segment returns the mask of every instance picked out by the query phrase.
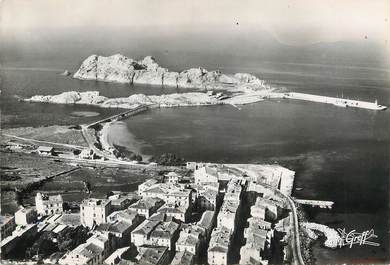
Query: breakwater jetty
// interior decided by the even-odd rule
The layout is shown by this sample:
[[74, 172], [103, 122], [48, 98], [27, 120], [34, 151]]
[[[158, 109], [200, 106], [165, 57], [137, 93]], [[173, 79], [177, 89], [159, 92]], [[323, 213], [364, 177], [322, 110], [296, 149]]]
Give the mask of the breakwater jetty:
[[299, 100], [311, 101], [314, 102], [331, 104], [340, 107], [349, 107], [366, 109], [373, 110], [386, 110], [387, 106], [380, 105], [376, 102], [378, 101], [372, 102], [356, 100], [355, 100], [340, 98], [324, 96], [309, 94], [293, 92], [288, 92], [290, 93], [285, 93], [283, 94], [283, 98]]
[[307, 205], [314, 207], [316, 207], [323, 208], [332, 209], [334, 202], [330, 201], [313, 200], [299, 199], [295, 199], [295, 203], [296, 202], [300, 204]]

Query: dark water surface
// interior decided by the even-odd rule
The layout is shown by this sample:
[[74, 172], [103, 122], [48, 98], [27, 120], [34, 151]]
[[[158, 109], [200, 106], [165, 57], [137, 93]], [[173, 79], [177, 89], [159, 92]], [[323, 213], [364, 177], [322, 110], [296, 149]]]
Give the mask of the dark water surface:
[[[278, 163], [296, 171], [295, 187], [302, 188], [294, 191], [294, 196], [300, 198], [331, 200], [335, 202], [334, 210], [315, 211], [312, 215], [313, 220], [337, 228], [355, 229], [359, 231], [374, 228], [382, 247], [359, 246], [328, 251], [317, 244], [314, 249], [319, 264], [352, 261], [356, 263], [382, 261], [388, 257], [388, 210], [390, 166], [390, 111], [380, 112], [340, 108], [329, 105], [283, 100], [279, 101], [265, 101], [258, 104], [244, 106], [241, 111], [229, 106], [198, 107], [154, 110], [133, 117], [125, 121], [129, 130], [139, 142], [143, 153], [151, 155], [172, 152], [188, 160], [236, 163]], [[76, 80], [56, 74], [64, 69], [47, 70], [43, 69], [27, 70], [2, 69], [0, 73], [1, 81], [1, 127], [9, 127], [83, 123], [116, 113], [122, 110], [75, 105], [58, 105], [18, 102], [13, 95], [28, 97], [37, 94], [57, 94], [64, 91], [75, 90], [79, 91], [98, 90], [104, 95], [110, 97], [126, 96], [136, 93], [154, 94], [173, 93], [179, 90], [156, 87], [132, 87], [128, 85]], [[388, 70], [371, 67], [356, 67], [262, 62], [257, 65], [248, 65], [244, 67], [218, 67], [227, 72], [252, 72], [276, 85], [294, 91], [374, 101], [378, 98], [379, 104], [390, 105], [390, 82]], [[71, 115], [75, 111], [97, 111], [101, 116], [86, 117]]]

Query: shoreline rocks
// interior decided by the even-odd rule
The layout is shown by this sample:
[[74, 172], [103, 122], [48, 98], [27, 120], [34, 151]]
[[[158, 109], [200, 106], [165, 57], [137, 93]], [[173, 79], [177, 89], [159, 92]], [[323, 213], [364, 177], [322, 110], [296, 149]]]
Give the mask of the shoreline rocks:
[[230, 104], [234, 106], [237, 105], [241, 105], [250, 104], [262, 101], [267, 98], [282, 98], [283, 94], [275, 92], [271, 90], [261, 90], [244, 93], [236, 93], [232, 96], [221, 99], [211, 93], [197, 92], [178, 93], [158, 95], [132, 94], [128, 97], [110, 98], [103, 96], [101, 96], [99, 91], [92, 91], [82, 92], [72, 91], [66, 92], [56, 95], [37, 95], [27, 99], [22, 99], [23, 101], [30, 102], [36, 102], [60, 104], [77, 104], [92, 105], [104, 108], [115, 108], [132, 109], [138, 106], [143, 105], [153, 108], [159, 107], [163, 108], [168, 107], [181, 107], [196, 106], [215, 105]]
[[60, 73], [60, 75], [65, 76], [70, 76], [71, 74], [71, 72], [67, 70], [63, 71], [65, 72]]
[[118, 108], [131, 109], [140, 105], [145, 105], [151, 107], [166, 107], [187, 106], [210, 105], [224, 104], [224, 102], [217, 99], [215, 97], [209, 96], [205, 93], [200, 92], [178, 93], [155, 96], [149, 96], [142, 94], [135, 94], [128, 97], [116, 98], [108, 98], [100, 95], [98, 91], [79, 92], [73, 91], [66, 92], [56, 95], [37, 95], [23, 101], [28, 102], [37, 102], [61, 104], [78, 104], [93, 105], [105, 108]]
[[325, 236], [325, 240], [324, 244], [326, 247], [334, 249], [337, 248], [339, 243], [341, 239], [339, 234], [336, 230], [329, 227], [328, 226], [316, 223], [309, 222], [305, 222], [300, 224], [302, 228], [304, 228], [307, 232], [308, 236], [313, 240], [317, 240], [318, 238], [318, 233]]

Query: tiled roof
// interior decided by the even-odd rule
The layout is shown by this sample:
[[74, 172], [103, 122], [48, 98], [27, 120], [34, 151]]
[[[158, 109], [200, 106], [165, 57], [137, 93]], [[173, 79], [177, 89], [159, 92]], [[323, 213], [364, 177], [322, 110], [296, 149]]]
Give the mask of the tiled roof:
[[179, 226], [178, 224], [172, 221], [168, 222], [159, 223], [154, 230], [151, 234], [151, 237], [160, 238], [172, 238], [173, 235], [178, 228]]
[[227, 252], [230, 244], [230, 238], [231, 234], [229, 229], [223, 226], [222, 226], [215, 228], [212, 233], [209, 245], [209, 247], [208, 251], [210, 251]]
[[175, 255], [173, 261], [172, 259], [171, 265], [191, 265], [194, 258], [194, 255], [191, 253], [187, 251], [180, 251], [175, 253], [177, 254]]
[[205, 211], [202, 216], [200, 221], [197, 224], [202, 227], [208, 228], [211, 224], [213, 220], [214, 215], [214, 211]]
[[156, 226], [161, 222], [158, 221], [146, 220], [138, 226], [132, 233], [136, 234], [147, 235], [153, 231]]
[[197, 245], [199, 241], [199, 233], [195, 231], [188, 232], [186, 231], [182, 231], [180, 234], [178, 241], [177, 240], [176, 245], [193, 246]]
[[155, 198], [144, 198], [131, 205], [129, 208], [140, 209], [149, 209], [153, 207], [154, 207], [157, 202], [162, 201], [162, 200]]

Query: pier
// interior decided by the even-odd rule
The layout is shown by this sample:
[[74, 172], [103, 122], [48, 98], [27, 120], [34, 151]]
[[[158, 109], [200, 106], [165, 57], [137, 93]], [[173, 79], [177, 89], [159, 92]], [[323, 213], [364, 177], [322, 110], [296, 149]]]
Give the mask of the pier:
[[322, 103], [331, 104], [340, 107], [346, 107], [359, 108], [373, 110], [386, 110], [388, 106], [379, 105], [378, 106], [377, 101], [373, 102], [355, 100], [340, 98], [324, 96], [310, 94], [291, 92], [289, 93], [284, 93], [284, 98], [291, 99], [308, 101]]
[[297, 203], [305, 205], [309, 205], [313, 207], [317, 207], [322, 208], [332, 209], [334, 203], [333, 201], [329, 201], [313, 200], [297, 199], [293, 200]]

